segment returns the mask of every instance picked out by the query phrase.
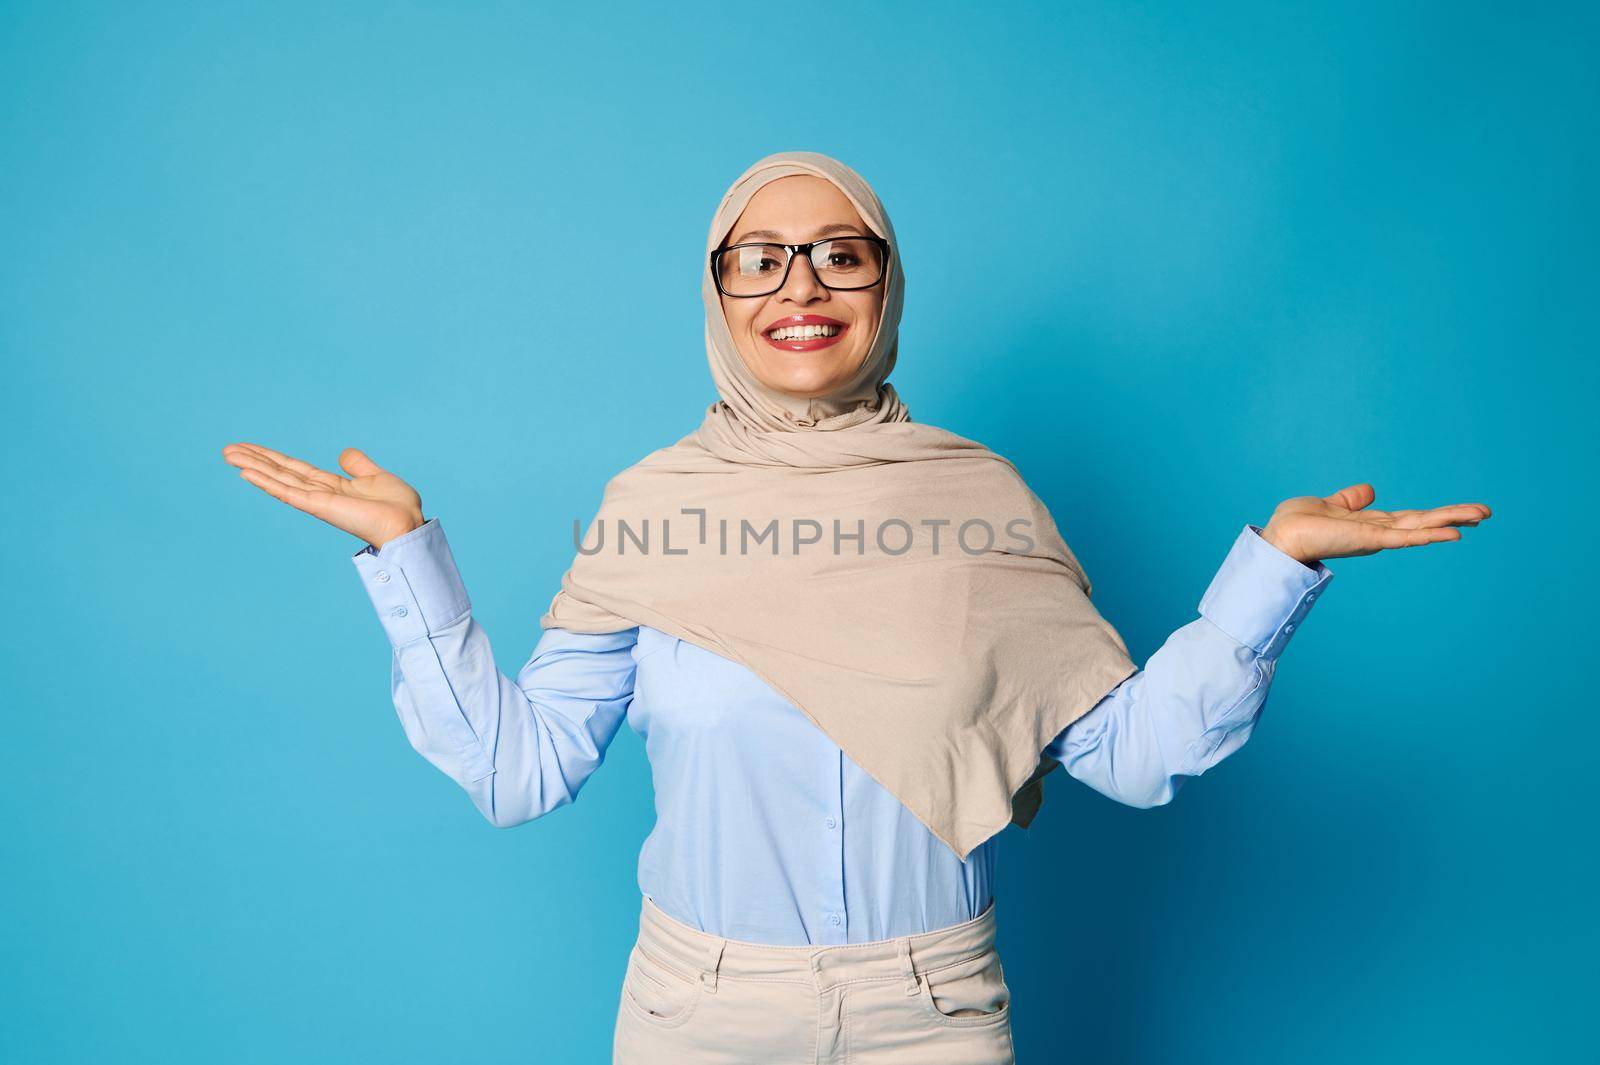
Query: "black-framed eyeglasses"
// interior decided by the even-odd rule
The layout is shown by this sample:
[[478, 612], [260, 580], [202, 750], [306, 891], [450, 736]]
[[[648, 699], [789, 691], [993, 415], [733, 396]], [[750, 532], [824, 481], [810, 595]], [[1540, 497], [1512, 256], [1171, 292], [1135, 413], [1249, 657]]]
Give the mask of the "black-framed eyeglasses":
[[796, 255], [807, 255], [819, 282], [829, 289], [846, 291], [873, 287], [882, 280], [889, 252], [888, 240], [875, 236], [846, 236], [793, 245], [778, 243], [744, 243], [717, 249], [710, 255], [710, 270], [719, 290], [723, 295], [740, 298], [770, 295], [783, 287]]

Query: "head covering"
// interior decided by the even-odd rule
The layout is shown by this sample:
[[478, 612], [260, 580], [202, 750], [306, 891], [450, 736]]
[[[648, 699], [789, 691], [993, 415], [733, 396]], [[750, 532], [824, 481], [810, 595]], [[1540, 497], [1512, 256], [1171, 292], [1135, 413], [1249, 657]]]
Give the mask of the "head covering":
[[[1048, 743], [1136, 669], [1120, 636], [1090, 603], [1090, 582], [1044, 507], [1011, 463], [981, 444], [915, 421], [886, 378], [896, 362], [904, 282], [899, 247], [887, 214], [870, 185], [847, 165], [820, 153], [795, 151], [770, 154], [747, 169], [723, 195], [709, 230], [703, 279], [708, 360], [719, 395], [696, 431], [614, 476], [541, 625], [597, 634], [644, 624], [745, 665], [799, 709], [962, 859], [1011, 821], [1026, 827], [1042, 801], [1042, 777], [1058, 764], [1042, 754]], [[822, 399], [795, 398], [762, 385], [744, 362], [729, 330], [708, 264], [753, 195], [769, 181], [809, 173], [836, 184], [875, 233], [890, 242], [881, 322], [866, 357], [849, 383]]]

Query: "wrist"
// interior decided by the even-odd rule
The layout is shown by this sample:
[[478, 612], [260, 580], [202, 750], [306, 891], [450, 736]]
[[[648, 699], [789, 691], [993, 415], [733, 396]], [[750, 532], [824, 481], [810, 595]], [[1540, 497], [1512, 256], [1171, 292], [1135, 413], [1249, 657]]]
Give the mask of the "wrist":
[[1314, 568], [1318, 560], [1305, 557], [1289, 538], [1285, 537], [1282, 530], [1269, 521], [1260, 534], [1262, 540], [1266, 542], [1282, 553], [1293, 559], [1308, 568]]
[[390, 543], [414, 532], [427, 523], [419, 510], [405, 522], [397, 525], [369, 542], [375, 550], [381, 551]]

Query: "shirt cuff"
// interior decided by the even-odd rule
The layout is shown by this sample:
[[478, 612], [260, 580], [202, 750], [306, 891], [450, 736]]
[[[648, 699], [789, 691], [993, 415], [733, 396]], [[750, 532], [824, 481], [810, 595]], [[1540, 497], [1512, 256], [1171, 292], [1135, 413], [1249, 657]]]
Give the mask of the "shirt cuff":
[[380, 550], [369, 543], [352, 556], [352, 561], [392, 644], [397, 647], [416, 641], [451, 624], [470, 611], [471, 605], [438, 517], [413, 530], [386, 543]]
[[1240, 533], [1199, 603], [1199, 613], [1240, 644], [1248, 646], [1265, 658], [1278, 657], [1322, 590], [1333, 579], [1333, 572], [1319, 560], [1309, 567], [1261, 538], [1261, 528], [1247, 523]]

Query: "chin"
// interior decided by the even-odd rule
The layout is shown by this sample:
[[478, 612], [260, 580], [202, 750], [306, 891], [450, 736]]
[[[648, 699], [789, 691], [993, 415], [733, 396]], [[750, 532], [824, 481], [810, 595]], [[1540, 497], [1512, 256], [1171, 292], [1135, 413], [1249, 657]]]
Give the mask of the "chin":
[[757, 375], [767, 386], [799, 398], [819, 398], [833, 393], [847, 384], [860, 363], [862, 353], [853, 353], [847, 358], [830, 360], [829, 365], [806, 364], [803, 355], [796, 356], [794, 362], [767, 356], [764, 367], [765, 372]]
[[819, 385], [795, 382], [789, 383], [778, 383], [772, 386], [785, 393], [796, 398], [809, 399], [824, 397], [835, 391], [845, 382], [840, 380]]
[[850, 374], [841, 370], [833, 372], [818, 373], [812, 372], [786, 374], [782, 373], [773, 374], [767, 382], [770, 386], [793, 396], [804, 398], [816, 398], [827, 395], [839, 389], [849, 380]]

